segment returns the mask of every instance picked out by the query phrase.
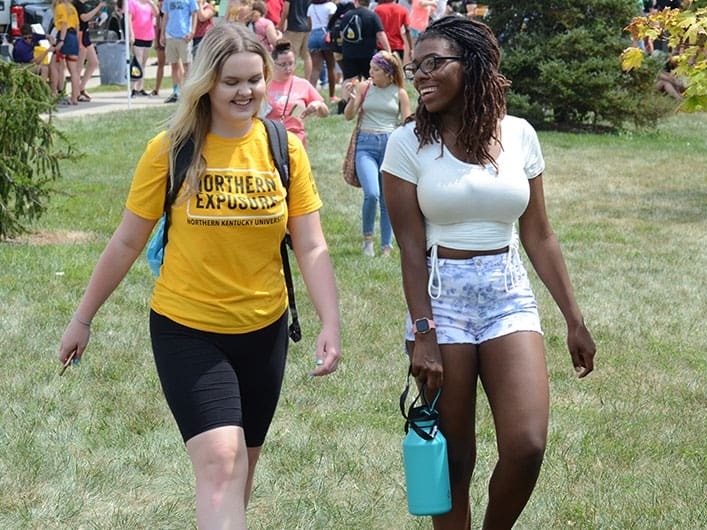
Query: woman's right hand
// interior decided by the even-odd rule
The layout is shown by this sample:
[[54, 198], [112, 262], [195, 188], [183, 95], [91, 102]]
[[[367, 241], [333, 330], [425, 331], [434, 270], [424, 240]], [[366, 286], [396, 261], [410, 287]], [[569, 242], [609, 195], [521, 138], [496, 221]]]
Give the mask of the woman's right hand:
[[347, 81], [347, 82], [343, 84], [342, 89], [342, 96], [346, 99], [354, 99], [357, 95], [357, 88], [359, 84], [358, 80]]
[[426, 336], [417, 336], [413, 346], [413, 353], [411, 359], [412, 374], [416, 379], [420, 385], [425, 384], [429, 391], [435, 391], [442, 386], [443, 380], [443, 364], [440, 350], [433, 331]]
[[82, 356], [90, 340], [90, 325], [73, 318], [66, 328], [61, 340], [58, 353], [58, 359], [64, 365], [73, 354], [74, 363], [78, 363]]

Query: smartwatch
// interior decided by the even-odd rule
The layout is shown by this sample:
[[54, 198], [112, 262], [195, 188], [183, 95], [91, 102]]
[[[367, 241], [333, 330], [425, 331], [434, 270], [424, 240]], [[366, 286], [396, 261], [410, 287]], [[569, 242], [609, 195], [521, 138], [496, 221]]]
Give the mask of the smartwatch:
[[414, 321], [413, 326], [413, 330], [414, 334], [425, 334], [430, 332], [431, 330], [436, 328], [434, 320], [427, 318], [421, 318]]

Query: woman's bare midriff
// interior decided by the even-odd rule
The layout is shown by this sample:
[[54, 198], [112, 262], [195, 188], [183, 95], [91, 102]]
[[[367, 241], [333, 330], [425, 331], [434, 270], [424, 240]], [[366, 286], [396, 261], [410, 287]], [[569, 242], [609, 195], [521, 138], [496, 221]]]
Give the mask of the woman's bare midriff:
[[494, 255], [508, 253], [509, 247], [507, 246], [502, 248], [489, 250], [468, 250], [452, 249], [442, 246], [438, 246], [437, 254], [439, 258], [452, 259], [468, 259], [480, 256]]

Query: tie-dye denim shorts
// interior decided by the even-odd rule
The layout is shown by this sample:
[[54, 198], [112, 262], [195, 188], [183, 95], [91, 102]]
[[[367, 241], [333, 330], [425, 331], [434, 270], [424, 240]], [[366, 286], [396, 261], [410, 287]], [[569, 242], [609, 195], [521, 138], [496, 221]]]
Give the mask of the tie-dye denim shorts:
[[[527, 272], [516, 249], [506, 253], [463, 259], [428, 258], [428, 267], [437, 284], [434, 288], [435, 296], [431, 296], [433, 318], [435, 322], [438, 344], [480, 344], [491, 339], [519, 331], [532, 331], [542, 333], [536, 300], [529, 282]], [[406, 340], [414, 340], [411, 320], [408, 314], [406, 329]]]

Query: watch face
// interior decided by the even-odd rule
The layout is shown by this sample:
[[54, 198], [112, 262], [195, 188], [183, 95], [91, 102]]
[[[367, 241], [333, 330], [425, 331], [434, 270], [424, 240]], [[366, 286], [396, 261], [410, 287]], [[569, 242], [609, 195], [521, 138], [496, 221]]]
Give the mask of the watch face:
[[420, 319], [416, 321], [415, 322], [415, 326], [417, 333], [426, 333], [430, 331], [429, 321], [426, 319]]

